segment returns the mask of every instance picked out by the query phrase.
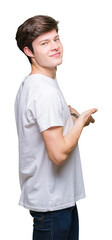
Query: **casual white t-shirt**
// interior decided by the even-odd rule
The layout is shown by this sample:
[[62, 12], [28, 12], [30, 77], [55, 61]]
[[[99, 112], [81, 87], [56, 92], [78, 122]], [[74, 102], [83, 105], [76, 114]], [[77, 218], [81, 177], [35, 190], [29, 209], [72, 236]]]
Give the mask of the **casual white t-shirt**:
[[18, 91], [15, 103], [15, 115], [16, 119], [19, 143], [19, 171], [21, 191], [21, 195], [19, 203], [21, 205], [28, 209], [43, 212], [57, 210], [67, 208], [75, 205], [75, 202], [80, 199], [85, 197], [84, 185], [80, 160], [79, 150], [77, 145], [68, 158], [64, 163], [60, 166], [55, 165], [49, 158], [43, 138], [41, 132], [53, 126], [63, 126], [63, 135], [66, 135], [73, 125], [73, 121], [67, 104], [63, 96], [56, 79], [49, 78], [43, 75], [39, 74], [34, 74], [26, 77], [22, 83]]

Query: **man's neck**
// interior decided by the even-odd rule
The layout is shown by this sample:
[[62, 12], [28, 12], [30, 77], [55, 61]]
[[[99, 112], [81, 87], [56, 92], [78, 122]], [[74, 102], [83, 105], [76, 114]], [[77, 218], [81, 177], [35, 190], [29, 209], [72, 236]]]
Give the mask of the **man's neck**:
[[56, 72], [57, 68], [49, 69], [41, 67], [37, 68], [38, 67], [33, 64], [31, 64], [31, 74], [41, 74], [53, 79], [56, 79]]

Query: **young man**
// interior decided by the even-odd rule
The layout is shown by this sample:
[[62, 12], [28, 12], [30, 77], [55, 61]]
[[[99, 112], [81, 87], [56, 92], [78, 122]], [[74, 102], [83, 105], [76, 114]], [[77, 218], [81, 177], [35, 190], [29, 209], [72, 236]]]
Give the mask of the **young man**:
[[25, 21], [17, 30], [16, 38], [18, 47], [26, 54], [31, 64], [31, 74], [25, 78], [18, 91], [15, 103], [15, 112], [19, 142], [19, 158], [20, 168], [19, 166], [20, 175], [21, 195], [19, 204], [30, 210], [30, 213], [33, 217], [34, 221], [33, 240], [78, 240], [78, 216], [76, 202], [80, 199], [85, 197], [84, 187], [78, 145], [78, 140], [82, 131], [83, 127], [94, 121], [91, 115], [97, 111], [97, 109], [93, 109], [86, 111], [80, 115], [77, 111], [67, 104], [59, 87], [56, 77], [57, 66], [62, 63], [63, 49], [58, 33], [58, 22], [48, 16], [39, 15]]

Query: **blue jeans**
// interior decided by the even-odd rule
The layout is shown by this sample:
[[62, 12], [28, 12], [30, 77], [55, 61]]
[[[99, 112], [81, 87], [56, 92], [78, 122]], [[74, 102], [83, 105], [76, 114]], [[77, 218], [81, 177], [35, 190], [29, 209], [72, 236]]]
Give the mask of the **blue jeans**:
[[78, 240], [79, 238], [79, 227], [78, 214], [76, 205], [73, 207], [72, 207], [60, 210], [47, 212], [40, 212], [30, 211], [30, 213], [33, 218], [34, 225], [33, 232], [33, 240]]

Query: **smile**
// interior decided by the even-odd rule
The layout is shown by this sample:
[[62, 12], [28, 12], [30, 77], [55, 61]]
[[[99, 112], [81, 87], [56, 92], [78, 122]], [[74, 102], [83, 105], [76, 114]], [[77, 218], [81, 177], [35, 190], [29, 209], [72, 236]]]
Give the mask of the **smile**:
[[60, 56], [61, 53], [59, 52], [54, 54], [53, 54], [49, 57], [56, 57]]

